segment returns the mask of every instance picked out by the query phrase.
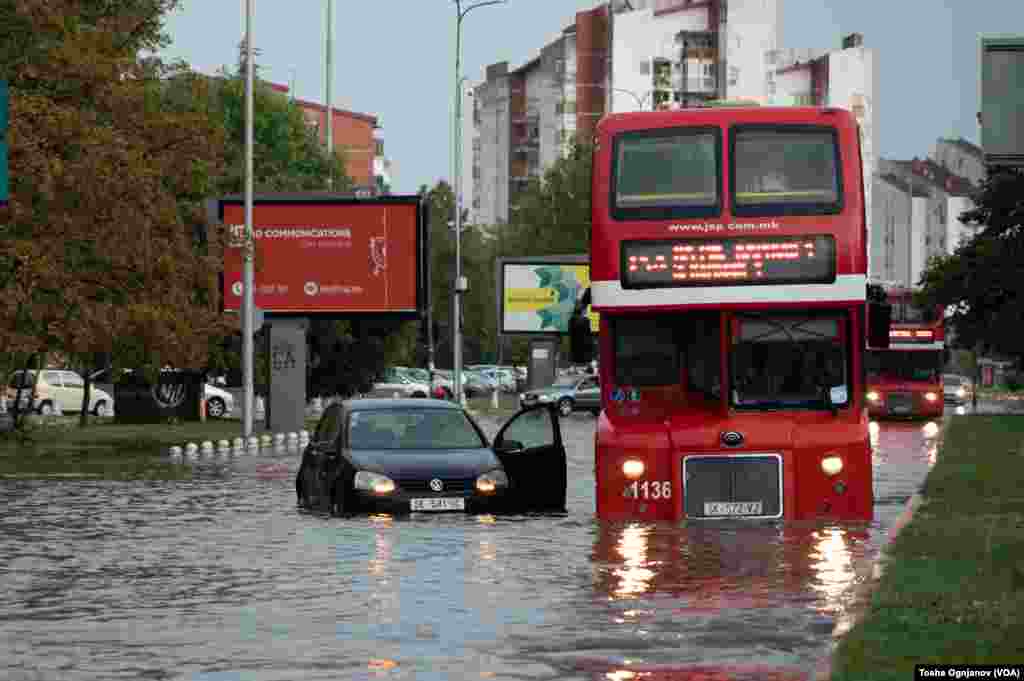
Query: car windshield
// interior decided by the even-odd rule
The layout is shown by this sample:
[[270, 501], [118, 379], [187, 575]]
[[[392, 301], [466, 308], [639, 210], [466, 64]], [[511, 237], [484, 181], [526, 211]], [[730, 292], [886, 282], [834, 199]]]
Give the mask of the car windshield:
[[877, 380], [882, 379], [937, 382], [942, 366], [942, 350], [912, 351], [887, 350], [867, 353], [866, 364], [868, 378]]
[[576, 384], [578, 379], [574, 378], [560, 378], [555, 381], [552, 385], [552, 387], [562, 389], [573, 388]]
[[832, 313], [809, 316], [805, 314], [781, 315], [741, 314], [736, 317], [732, 356], [732, 402], [735, 407], [748, 409], [823, 408], [846, 405], [850, 397], [843, 329], [845, 317]]
[[350, 414], [348, 442], [352, 450], [475, 449], [488, 446], [480, 434], [462, 411], [455, 409], [411, 409], [405, 410], [392, 409], [388, 410], [360, 410]]

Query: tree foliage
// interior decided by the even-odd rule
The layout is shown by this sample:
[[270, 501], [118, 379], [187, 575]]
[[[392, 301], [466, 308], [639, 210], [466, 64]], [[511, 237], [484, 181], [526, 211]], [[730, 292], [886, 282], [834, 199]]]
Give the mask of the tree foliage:
[[[0, 23], [19, 27], [23, 49], [19, 55], [5, 54], [11, 97], [10, 134], [11, 197], [0, 244], [0, 335], [6, 350], [27, 353], [59, 351], [74, 358], [109, 352], [130, 365], [196, 366], [206, 362], [207, 338], [222, 331], [221, 315], [214, 305], [219, 243], [197, 244], [195, 227], [203, 221], [201, 201], [222, 166], [223, 133], [200, 108], [179, 100], [178, 106], [166, 106], [165, 82], [181, 70], [138, 59], [137, 50], [160, 44], [160, 13], [176, 4], [172, 2], [81, 2], [74, 0], [22, 0], [0, 6]], [[205, 84], [199, 79], [185, 79], [181, 86], [191, 92], [191, 102], [203, 101]]]
[[[464, 359], [466, 363], [493, 361], [498, 339], [497, 298], [497, 258], [508, 256], [534, 256], [580, 254], [589, 252], [592, 149], [588, 144], [574, 142], [564, 157], [557, 160], [539, 179], [535, 179], [518, 195], [511, 223], [499, 225], [463, 225], [461, 249], [462, 272], [469, 282], [469, 290], [463, 298]], [[451, 186], [442, 180], [432, 188], [422, 187], [420, 191], [428, 201], [430, 226], [431, 300], [433, 317], [438, 323], [441, 333], [437, 346], [437, 362], [440, 367], [452, 366], [451, 328], [455, 273], [455, 197]], [[526, 343], [523, 339], [506, 340], [507, 351], [502, 353], [504, 361], [525, 362]]]
[[[284, 94], [273, 90], [265, 81], [254, 79], [253, 162], [253, 190], [258, 193], [313, 191], [328, 191], [328, 178], [334, 177], [333, 191], [342, 192], [352, 189], [354, 183], [346, 172], [345, 157], [343, 149], [335, 148], [333, 158], [322, 148], [314, 131], [308, 127], [300, 108]], [[224, 128], [224, 172], [215, 185], [218, 194], [236, 194], [244, 191], [245, 115], [245, 76], [241, 71], [232, 75], [224, 72], [221, 78], [212, 80], [209, 100], [206, 105], [214, 123]]]
[[918, 300], [924, 304], [945, 306], [953, 312], [948, 321], [953, 325], [960, 346], [972, 347], [980, 344], [984, 350], [996, 352], [1021, 359], [1024, 355], [1019, 339], [1024, 330], [1024, 288], [1021, 277], [1024, 267], [1024, 174], [1014, 169], [996, 168], [991, 170], [974, 198], [975, 208], [960, 215], [961, 222], [983, 227], [971, 239], [963, 242], [953, 254], [933, 259], [921, 276]]
[[592, 145], [581, 141], [572, 141], [565, 155], [545, 171], [542, 179], [532, 179], [526, 190], [520, 195], [504, 240], [505, 255], [551, 255], [580, 254], [588, 252], [591, 220]]

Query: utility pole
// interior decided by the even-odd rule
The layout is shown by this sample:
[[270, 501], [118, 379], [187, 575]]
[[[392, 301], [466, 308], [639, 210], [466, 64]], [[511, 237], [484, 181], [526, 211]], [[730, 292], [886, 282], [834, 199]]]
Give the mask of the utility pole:
[[333, 163], [334, 159], [333, 148], [333, 118], [332, 95], [333, 65], [333, 0], [327, 0], [326, 52], [326, 91], [325, 95], [326, 123], [326, 139], [328, 156], [331, 163], [328, 181], [328, 188], [333, 190]]
[[245, 231], [242, 312], [243, 368], [243, 437], [247, 438], [251, 436], [253, 430], [254, 380], [254, 254], [255, 249], [253, 223], [253, 121], [254, 115], [253, 92], [254, 88], [253, 27], [253, 10], [254, 0], [246, 0], [246, 80], [245, 103], [245, 184], [244, 209]]

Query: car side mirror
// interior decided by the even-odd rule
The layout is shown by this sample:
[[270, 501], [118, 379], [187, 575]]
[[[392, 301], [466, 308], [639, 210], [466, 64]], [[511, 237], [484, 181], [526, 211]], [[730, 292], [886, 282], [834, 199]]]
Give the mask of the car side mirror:
[[495, 450], [500, 453], [511, 454], [523, 451], [525, 448], [522, 442], [513, 440], [503, 440], [495, 444]]
[[892, 307], [888, 303], [878, 302], [868, 302], [867, 307], [868, 341], [868, 348], [885, 349], [889, 347], [890, 339], [890, 330]]

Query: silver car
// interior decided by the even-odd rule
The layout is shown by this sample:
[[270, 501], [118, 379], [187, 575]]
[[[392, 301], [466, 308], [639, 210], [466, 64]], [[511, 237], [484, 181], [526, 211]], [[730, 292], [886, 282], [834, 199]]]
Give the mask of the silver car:
[[520, 396], [520, 405], [525, 408], [540, 403], [552, 403], [557, 406], [559, 413], [563, 416], [567, 416], [574, 411], [589, 411], [595, 415], [599, 414], [601, 407], [600, 384], [597, 376], [566, 376], [558, 379], [550, 386], [526, 392]]

